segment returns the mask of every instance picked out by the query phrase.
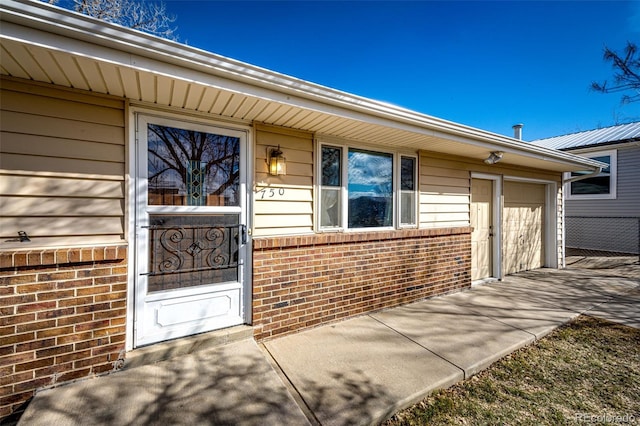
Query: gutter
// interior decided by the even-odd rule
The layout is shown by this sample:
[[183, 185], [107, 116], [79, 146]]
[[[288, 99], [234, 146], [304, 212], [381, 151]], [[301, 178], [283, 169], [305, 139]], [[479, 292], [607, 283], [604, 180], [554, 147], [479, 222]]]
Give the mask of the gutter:
[[601, 173], [604, 167], [602, 167], [598, 166], [596, 170], [591, 172], [591, 173], [585, 175], [577, 176], [567, 179], [563, 179], [563, 185], [567, 183], [570, 183], [597, 176], [597, 175]]

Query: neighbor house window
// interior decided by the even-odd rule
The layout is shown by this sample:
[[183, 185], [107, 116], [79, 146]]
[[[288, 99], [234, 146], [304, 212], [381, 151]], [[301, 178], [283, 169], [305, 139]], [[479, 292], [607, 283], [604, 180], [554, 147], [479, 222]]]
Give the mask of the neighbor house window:
[[325, 230], [338, 229], [391, 228], [395, 226], [416, 226], [416, 165], [417, 161], [415, 157], [401, 156], [391, 153], [357, 148], [326, 145], [320, 145], [320, 173], [319, 228]]
[[[611, 151], [605, 151], [581, 154], [579, 155], [608, 164], [608, 167], [602, 169], [601, 173], [595, 176], [569, 183], [569, 187], [567, 193], [567, 199], [616, 199], [616, 179], [617, 159], [616, 150]], [[569, 177], [574, 177], [588, 174], [588, 172], [572, 172]]]

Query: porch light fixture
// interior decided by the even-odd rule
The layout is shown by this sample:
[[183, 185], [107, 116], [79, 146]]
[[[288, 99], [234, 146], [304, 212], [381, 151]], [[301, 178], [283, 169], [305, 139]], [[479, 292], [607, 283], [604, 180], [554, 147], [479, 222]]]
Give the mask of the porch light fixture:
[[273, 147], [267, 147], [268, 155], [267, 157], [268, 169], [269, 174], [275, 176], [282, 175], [286, 175], [286, 159], [283, 154], [281, 150], [279, 144], [277, 148]]
[[498, 163], [502, 158], [504, 153], [500, 151], [493, 151], [483, 162], [489, 165], [490, 165]]

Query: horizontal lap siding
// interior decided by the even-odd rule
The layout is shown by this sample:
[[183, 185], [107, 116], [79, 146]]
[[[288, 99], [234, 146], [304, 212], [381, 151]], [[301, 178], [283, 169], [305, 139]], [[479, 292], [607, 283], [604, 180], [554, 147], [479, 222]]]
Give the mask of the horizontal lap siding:
[[[254, 227], [253, 236], [296, 234], [313, 232], [313, 139], [311, 134], [269, 126], [258, 125], [256, 127], [254, 200]], [[267, 154], [269, 147], [281, 147], [286, 160], [287, 174], [283, 176], [272, 176], [267, 173]]]
[[564, 190], [563, 186], [559, 184], [558, 189], [556, 196], [556, 259], [558, 259], [558, 267], [565, 267], [564, 256], [564, 250], [565, 244], [564, 237], [564, 227], [565, 225], [563, 221], [565, 216], [565, 211], [566, 207], [563, 201], [564, 194]]
[[[565, 206], [567, 219], [566, 242], [567, 247], [615, 252], [630, 253], [634, 254], [639, 253], [640, 229], [640, 169], [640, 147], [632, 145], [602, 147], [601, 150], [617, 149], [616, 199], [606, 199], [580, 200], [568, 199]], [[595, 149], [587, 152], [597, 152]]]
[[420, 217], [420, 227], [429, 228], [469, 226], [470, 180], [470, 172], [465, 167], [461, 167], [459, 162], [426, 156], [423, 152], [420, 161], [420, 203], [419, 207]]
[[420, 154], [420, 228], [431, 228], [469, 226], [470, 190], [471, 175], [475, 172], [498, 176], [504, 176], [551, 181], [557, 182], [557, 214], [556, 218], [557, 226], [557, 253], [558, 263], [562, 265], [562, 202], [561, 173], [507, 165], [503, 164], [487, 165], [480, 160], [446, 155], [422, 150]]
[[29, 83], [14, 79], [3, 78], [1, 95], [2, 143], [0, 147], [0, 240], [0, 249], [18, 245], [4, 240], [17, 238], [17, 231], [26, 231], [33, 243], [39, 246], [114, 243], [124, 240], [125, 117], [123, 100]]
[[[629, 216], [636, 217], [640, 216], [640, 169], [640, 147], [636, 146], [617, 147], [617, 178], [616, 199], [572, 200], [570, 199], [566, 200], [566, 216], [616, 216], [625, 217]], [[603, 150], [613, 148], [606, 146]]]
[[617, 158], [618, 162], [617, 191], [617, 204], [614, 210], [616, 215], [623, 216], [640, 216], [640, 180], [640, 146], [634, 146], [632, 147], [625, 147], [618, 149]]

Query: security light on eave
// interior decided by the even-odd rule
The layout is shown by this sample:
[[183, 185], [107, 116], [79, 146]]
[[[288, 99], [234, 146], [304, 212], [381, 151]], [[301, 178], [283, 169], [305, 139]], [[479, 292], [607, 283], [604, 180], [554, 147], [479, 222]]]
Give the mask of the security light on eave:
[[485, 164], [492, 165], [498, 163], [502, 158], [504, 153], [500, 151], [495, 151], [490, 153], [489, 157], [487, 157], [484, 161]]

